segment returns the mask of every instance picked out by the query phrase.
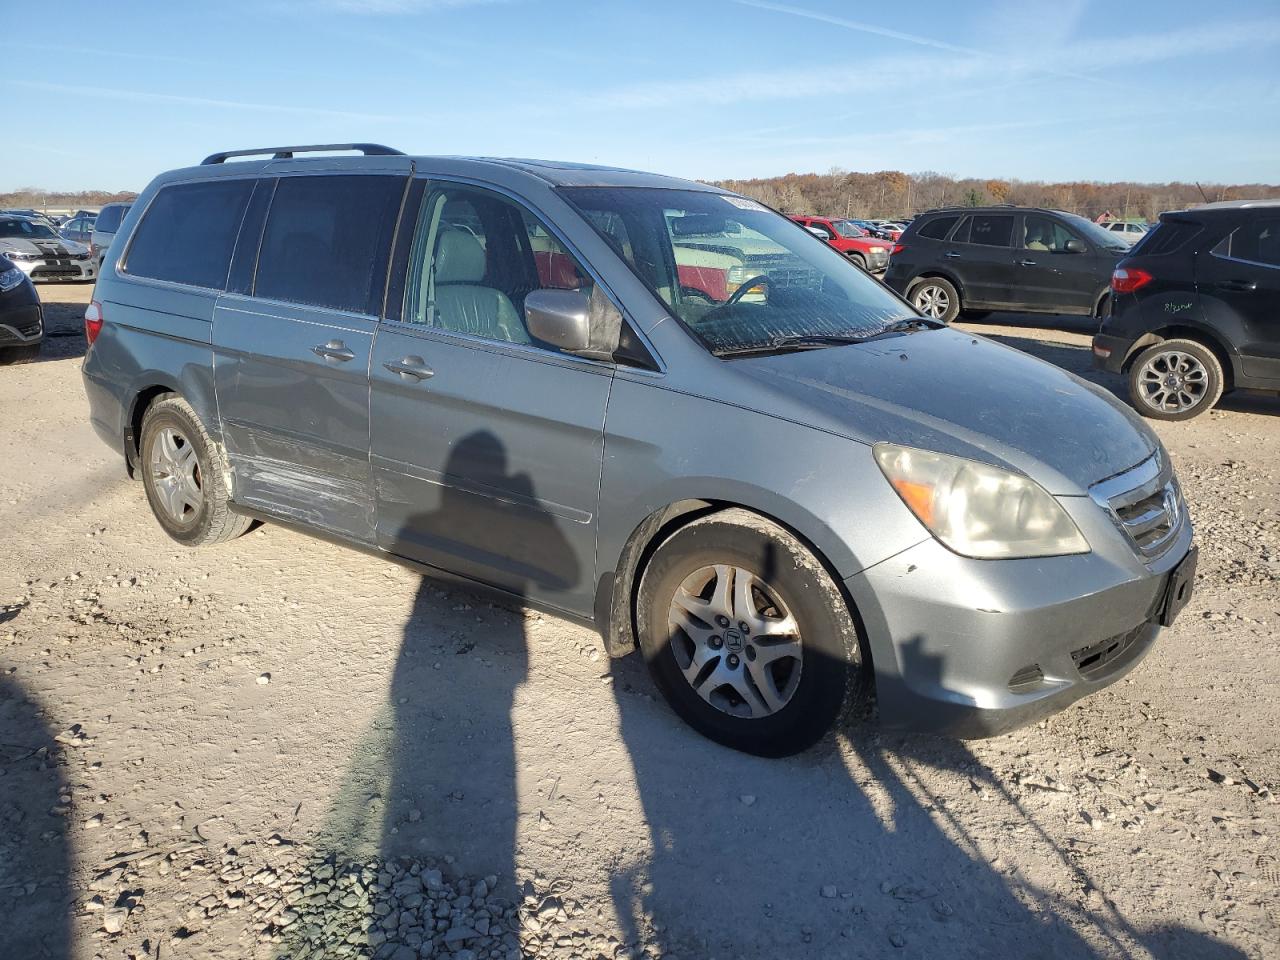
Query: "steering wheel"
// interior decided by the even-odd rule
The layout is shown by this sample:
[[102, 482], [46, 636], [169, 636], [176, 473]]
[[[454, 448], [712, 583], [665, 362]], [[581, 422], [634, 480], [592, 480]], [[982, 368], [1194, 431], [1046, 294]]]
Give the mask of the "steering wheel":
[[749, 292], [757, 286], [763, 284], [767, 286], [772, 284], [770, 278], [766, 275], [758, 275], [748, 280], [740, 285], [730, 297], [725, 301], [724, 306], [729, 307], [736, 304]]

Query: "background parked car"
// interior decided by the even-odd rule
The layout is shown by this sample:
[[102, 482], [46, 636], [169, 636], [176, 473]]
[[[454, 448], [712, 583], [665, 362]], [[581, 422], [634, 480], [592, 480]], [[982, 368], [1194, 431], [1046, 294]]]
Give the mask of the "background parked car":
[[793, 216], [792, 219], [825, 241], [836, 250], [844, 254], [863, 270], [878, 274], [883, 272], [888, 266], [890, 246], [887, 241], [878, 241], [865, 230], [851, 220], [804, 216]]
[[894, 241], [899, 239], [904, 230], [903, 225], [892, 221], [881, 220], [872, 222], [878, 232], [881, 236]]
[[88, 247], [60, 237], [55, 228], [42, 220], [12, 215], [0, 215], [0, 251], [33, 280], [63, 281], [68, 280], [95, 280], [97, 275], [97, 266], [93, 261]]
[[1096, 363], [1106, 370], [1128, 374], [1130, 396], [1136, 409], [1145, 416], [1167, 420], [1186, 420], [1212, 408], [1222, 393], [1242, 388], [1280, 391], [1280, 201], [1214, 203], [1196, 209], [1161, 214], [1159, 224], [1118, 265], [1112, 281], [1113, 305], [1092, 344]]
[[90, 245], [93, 254], [96, 259], [96, 265], [100, 268], [106, 253], [127, 212], [133, 206], [130, 201], [105, 204], [98, 215], [94, 225]]
[[1109, 221], [1099, 225], [1129, 246], [1133, 246], [1145, 236], [1149, 229], [1146, 224], [1129, 221]]
[[96, 217], [77, 216], [69, 219], [62, 224], [58, 230], [59, 235], [65, 239], [89, 246], [92, 240], [92, 234]]
[[31, 359], [38, 355], [43, 337], [43, 316], [39, 297], [26, 273], [5, 256], [0, 253], [0, 364], [7, 364]]
[[1111, 273], [1127, 248], [1109, 232], [1081, 217], [1058, 210], [1000, 207], [933, 210], [916, 218], [895, 245], [884, 282], [907, 298], [923, 314], [949, 323], [963, 312], [978, 314], [995, 310], [1101, 316], [1110, 293]]

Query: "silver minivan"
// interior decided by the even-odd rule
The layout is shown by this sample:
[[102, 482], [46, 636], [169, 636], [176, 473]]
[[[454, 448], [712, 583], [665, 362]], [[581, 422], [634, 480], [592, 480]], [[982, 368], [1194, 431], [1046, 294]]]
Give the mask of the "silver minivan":
[[230, 540], [257, 519], [302, 528], [437, 574], [461, 578], [598, 628], [611, 656], [640, 650], [659, 689], [682, 718], [714, 740], [761, 755], [784, 755], [810, 746], [842, 716], [863, 716], [874, 701], [881, 724], [969, 736], [992, 735], [1058, 709], [1130, 671], [1190, 597], [1196, 554], [1184, 501], [1162, 444], [1124, 403], [1072, 375], [1017, 351], [930, 321], [801, 227], [753, 200], [699, 183], [617, 169], [541, 161], [412, 157], [373, 144], [228, 152], [155, 179], [128, 212], [85, 317], [90, 345], [83, 368], [93, 425], [141, 480], [160, 526], [188, 546]]

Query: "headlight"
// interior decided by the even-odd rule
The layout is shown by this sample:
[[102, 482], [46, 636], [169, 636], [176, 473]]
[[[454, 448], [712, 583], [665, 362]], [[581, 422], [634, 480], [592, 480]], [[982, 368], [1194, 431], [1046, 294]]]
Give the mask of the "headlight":
[[43, 254], [34, 254], [18, 251], [5, 251], [4, 255], [12, 261], [25, 261], [37, 259]]
[[7, 292], [16, 288], [25, 279], [26, 275], [23, 271], [16, 267], [0, 272], [0, 292]]
[[887, 249], [881, 246], [873, 246], [869, 248], [869, 252], [875, 254], [885, 253]]
[[1088, 553], [1089, 545], [1061, 504], [1038, 484], [1024, 476], [972, 460], [882, 442], [874, 447], [875, 458], [892, 486], [918, 520], [945, 546], [963, 556], [986, 559], [1047, 556]]

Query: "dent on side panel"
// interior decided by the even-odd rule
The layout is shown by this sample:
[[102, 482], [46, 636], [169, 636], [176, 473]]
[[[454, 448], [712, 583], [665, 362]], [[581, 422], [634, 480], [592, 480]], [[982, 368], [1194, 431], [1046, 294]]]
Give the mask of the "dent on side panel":
[[600, 570], [614, 570], [630, 533], [652, 512], [680, 500], [699, 499], [736, 503], [774, 518], [809, 540], [841, 577], [847, 577], [920, 541], [921, 530], [883, 478], [867, 445], [733, 406], [664, 389], [660, 384], [618, 375], [609, 406], [601, 493]]

